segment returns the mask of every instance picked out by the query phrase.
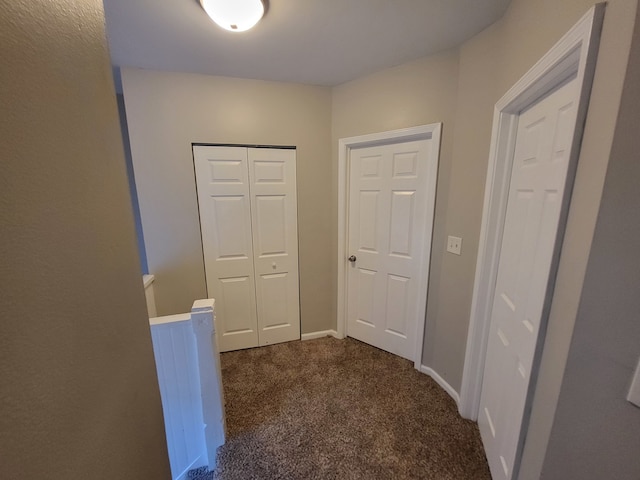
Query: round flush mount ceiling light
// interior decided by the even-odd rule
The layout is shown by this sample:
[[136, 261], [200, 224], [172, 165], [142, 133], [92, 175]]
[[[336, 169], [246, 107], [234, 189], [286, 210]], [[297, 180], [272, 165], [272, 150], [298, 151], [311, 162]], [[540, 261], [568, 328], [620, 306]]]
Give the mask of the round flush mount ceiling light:
[[235, 32], [240, 32], [248, 30], [257, 24], [264, 14], [264, 5], [262, 0], [200, 0], [202, 7], [212, 20], [221, 27], [227, 30]]

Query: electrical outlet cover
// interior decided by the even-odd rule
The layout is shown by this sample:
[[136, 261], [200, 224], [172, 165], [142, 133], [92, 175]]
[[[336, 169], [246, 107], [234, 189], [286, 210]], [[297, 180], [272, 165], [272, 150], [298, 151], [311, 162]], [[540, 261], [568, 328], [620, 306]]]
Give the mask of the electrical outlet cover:
[[458, 255], [461, 255], [462, 237], [448, 236], [447, 249], [448, 252]]

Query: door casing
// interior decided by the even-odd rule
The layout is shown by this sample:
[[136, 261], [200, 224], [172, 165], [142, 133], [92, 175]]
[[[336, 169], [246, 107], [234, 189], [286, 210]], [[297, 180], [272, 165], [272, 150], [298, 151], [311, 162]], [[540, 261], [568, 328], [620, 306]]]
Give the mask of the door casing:
[[521, 445], [528, 425], [528, 418], [543, 345], [567, 217], [594, 73], [605, 5], [601, 3], [591, 8], [574, 27], [499, 100], [495, 107], [478, 256], [459, 407], [462, 416], [477, 421], [478, 415], [491, 315], [510, 181], [519, 112], [537, 102], [572, 76], [576, 76], [578, 83], [578, 105], [575, 129], [571, 148], [566, 187], [541, 321], [520, 437]]
[[[347, 271], [349, 174], [350, 149], [366, 147], [417, 140], [431, 140], [429, 156], [427, 195], [427, 218], [425, 222], [425, 237], [429, 242], [424, 246], [426, 250], [422, 262], [422, 270], [423, 274], [420, 280], [420, 291], [426, 291], [428, 287], [434, 212], [442, 123], [436, 123], [427, 125], [340, 139], [339, 144], [338, 171], [338, 260], [337, 317], [337, 338], [344, 338], [347, 334], [346, 328], [347, 308]], [[420, 305], [419, 316], [416, 334], [416, 343], [414, 363], [415, 368], [420, 370], [422, 360], [423, 340], [425, 328], [426, 302], [426, 296]]]

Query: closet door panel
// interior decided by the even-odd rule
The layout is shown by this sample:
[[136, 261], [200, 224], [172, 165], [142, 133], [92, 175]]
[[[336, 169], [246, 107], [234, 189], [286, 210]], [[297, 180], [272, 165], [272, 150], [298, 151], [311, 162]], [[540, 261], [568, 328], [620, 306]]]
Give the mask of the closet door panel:
[[258, 327], [255, 288], [253, 244], [251, 218], [251, 204], [249, 187], [247, 149], [242, 147], [193, 146], [194, 159], [205, 268], [208, 296], [216, 299], [216, 312], [215, 327], [221, 352], [258, 346]]
[[259, 345], [265, 345], [299, 339], [300, 335], [298, 270], [297, 204], [296, 193], [296, 151], [289, 149], [271, 149], [249, 148], [248, 155], [255, 274], [259, 337]]

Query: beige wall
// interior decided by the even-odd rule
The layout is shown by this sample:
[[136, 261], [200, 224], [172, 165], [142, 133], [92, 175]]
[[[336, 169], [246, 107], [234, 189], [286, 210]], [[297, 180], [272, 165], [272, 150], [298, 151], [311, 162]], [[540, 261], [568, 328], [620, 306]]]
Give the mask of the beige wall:
[[0, 453], [3, 478], [91, 479], [170, 479], [160, 400], [135, 240], [110, 64], [105, 39], [102, 2], [97, 0], [17, 0], [0, 3], [0, 135], [0, 225], [0, 292]]
[[640, 409], [625, 400], [640, 355], [640, 297], [637, 292], [640, 281], [640, 192], [638, 185], [640, 174], [638, 125], [640, 121], [640, 13], [638, 11], [632, 49], [597, 223], [561, 391], [543, 471], [544, 479], [638, 479], [640, 475]]
[[[455, 78], [455, 52], [443, 63], [444, 57], [436, 57], [395, 68], [334, 88], [332, 151], [337, 152], [337, 141], [340, 137], [443, 120], [445, 130], [437, 197], [437, 216], [435, 228], [423, 360], [458, 391], [461, 384], [477, 252], [494, 103], [595, 3], [591, 0], [513, 0], [502, 19], [461, 46], [457, 66], [458, 85], [441, 85], [447, 73]], [[610, 0], [608, 4], [590, 107], [568, 222], [549, 325], [533, 405], [531, 427], [527, 435], [520, 479], [534, 479], [539, 477], [552, 423], [581, 291], [619, 106], [637, 0]], [[444, 253], [444, 240], [447, 235], [463, 236], [463, 254], [459, 257]], [[428, 87], [440, 89], [432, 93], [442, 96], [436, 108], [424, 101]], [[416, 113], [422, 105], [427, 106], [421, 114]], [[334, 189], [338, 183], [334, 170]]]
[[[607, 5], [593, 87], [571, 202], [554, 294], [535, 393], [519, 479], [533, 480], [539, 478], [553, 420], [581, 293], [607, 166], [614, 134], [635, 19], [637, 0], [610, 0]], [[563, 28], [558, 20], [562, 10], [553, 1], [537, 2], [517, 2], [511, 6], [516, 8], [508, 31], [511, 38], [517, 36], [519, 31], [527, 32], [536, 31], [536, 21], [525, 27], [524, 19], [538, 15], [547, 15], [549, 24], [558, 30]], [[591, 6], [592, 2], [567, 1], [564, 7], [568, 15], [575, 15], [574, 20], [566, 19], [566, 30]], [[516, 57], [513, 43], [506, 41], [505, 72]]]
[[331, 93], [328, 88], [200, 75], [158, 72], [134, 69], [122, 69], [123, 88], [149, 271], [156, 276], [155, 286], [159, 316], [188, 311], [193, 300], [206, 296], [205, 282], [191, 146], [191, 142], [297, 146], [297, 169], [301, 322], [302, 334], [330, 328], [335, 314], [331, 308], [334, 295], [331, 273], [332, 217], [330, 194], [331, 172], [330, 135]]

